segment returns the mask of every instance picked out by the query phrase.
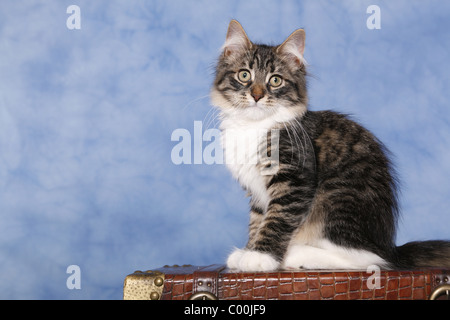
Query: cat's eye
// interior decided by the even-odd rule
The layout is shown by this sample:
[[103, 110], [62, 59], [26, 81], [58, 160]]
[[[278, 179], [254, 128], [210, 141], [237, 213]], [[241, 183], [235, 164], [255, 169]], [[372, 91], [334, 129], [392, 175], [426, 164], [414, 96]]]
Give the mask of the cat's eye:
[[240, 72], [239, 70], [238, 77], [239, 81], [243, 82], [241, 83], [246, 83], [250, 81], [251, 79], [251, 75], [250, 71], [246, 70], [241, 70]]
[[283, 80], [282, 79], [280, 76], [275, 75], [273, 76], [269, 79], [269, 82], [270, 86], [274, 87], [278, 87], [281, 86]]

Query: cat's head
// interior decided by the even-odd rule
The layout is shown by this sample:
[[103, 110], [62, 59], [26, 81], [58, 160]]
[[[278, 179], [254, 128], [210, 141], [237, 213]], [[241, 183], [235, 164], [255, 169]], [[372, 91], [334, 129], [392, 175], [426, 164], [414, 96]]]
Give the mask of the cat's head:
[[303, 56], [305, 40], [304, 30], [300, 29], [292, 33], [282, 44], [277, 46], [259, 45], [251, 42], [239, 22], [232, 20], [229, 26], [225, 42], [216, 69], [216, 76], [211, 93], [212, 103], [220, 109], [222, 116], [247, 121], [256, 121], [271, 119], [276, 122], [284, 122], [303, 115], [306, 111], [307, 99], [306, 76], [306, 63]]

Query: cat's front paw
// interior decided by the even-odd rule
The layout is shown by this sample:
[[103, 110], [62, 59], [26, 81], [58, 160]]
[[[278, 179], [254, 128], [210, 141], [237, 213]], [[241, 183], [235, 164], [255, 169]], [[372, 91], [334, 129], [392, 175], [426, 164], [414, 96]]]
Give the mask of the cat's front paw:
[[272, 271], [278, 269], [280, 264], [272, 255], [265, 253], [257, 251], [241, 249], [237, 249], [227, 258], [227, 264], [228, 268], [237, 270], [245, 272], [250, 272], [265, 271], [263, 272]]
[[236, 248], [229, 256], [227, 260], [227, 267], [231, 269], [239, 269], [239, 263], [245, 251], [246, 250], [238, 249]]

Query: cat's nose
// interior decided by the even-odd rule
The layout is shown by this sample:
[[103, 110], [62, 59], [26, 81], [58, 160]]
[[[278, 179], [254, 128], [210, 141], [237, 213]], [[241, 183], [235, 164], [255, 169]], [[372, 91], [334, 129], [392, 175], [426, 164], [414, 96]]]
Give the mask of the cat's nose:
[[264, 89], [260, 86], [256, 86], [251, 89], [251, 95], [254, 99], [256, 103], [257, 102], [262, 98], [264, 97]]

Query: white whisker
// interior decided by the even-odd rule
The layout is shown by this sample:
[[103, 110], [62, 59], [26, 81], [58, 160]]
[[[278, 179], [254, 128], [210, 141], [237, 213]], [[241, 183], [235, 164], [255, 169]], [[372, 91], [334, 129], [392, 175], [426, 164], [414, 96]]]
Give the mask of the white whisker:
[[196, 102], [197, 102], [206, 98], [209, 98], [210, 97], [209, 93], [208, 95], [202, 96], [192, 100], [185, 105], [182, 110], [184, 111], [185, 109], [189, 107]]
[[[306, 145], [308, 142], [310, 149], [309, 151], [313, 154], [314, 160], [315, 160], [315, 154], [313, 145], [311, 139], [304, 128], [300, 121], [296, 118], [292, 120], [297, 123], [298, 129], [299, 127], [302, 132], [302, 135], [303, 139], [300, 139], [305, 142], [304, 148], [305, 151], [306, 149], [307, 145]], [[306, 152], [304, 151], [304, 163], [305, 161], [307, 156], [308, 156]], [[315, 161], [313, 162], [315, 163]]]
[[219, 113], [220, 111], [215, 108], [211, 108], [208, 112], [203, 121], [205, 130], [210, 129], [211, 124], [214, 126], [212, 127], [217, 127], [217, 125], [216, 121], [219, 115]]

